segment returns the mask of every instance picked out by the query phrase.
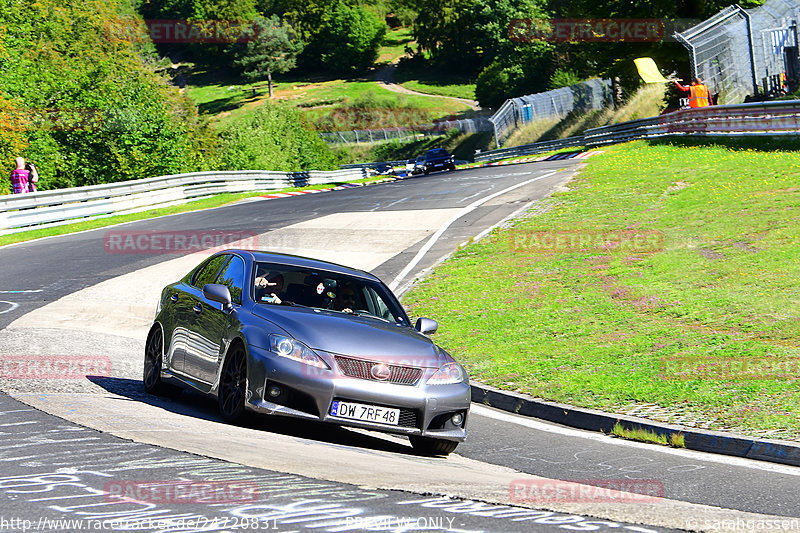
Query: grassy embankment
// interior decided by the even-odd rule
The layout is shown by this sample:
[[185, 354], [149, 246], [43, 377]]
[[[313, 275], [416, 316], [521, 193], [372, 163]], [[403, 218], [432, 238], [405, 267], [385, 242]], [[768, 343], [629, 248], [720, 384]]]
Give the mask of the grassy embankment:
[[542, 141], [557, 139], [577, 135], [588, 129], [643, 118], [657, 116], [664, 107], [664, 97], [666, 88], [665, 84], [648, 84], [643, 86], [634, 94], [618, 110], [611, 107], [595, 111], [567, 116], [562, 120], [556, 119], [535, 121], [517, 130], [509, 136], [503, 144], [503, 147], [512, 147]]
[[[465, 104], [452, 100], [429, 96], [402, 94], [390, 91], [371, 80], [372, 73], [365, 73], [363, 78], [335, 79], [328, 77], [307, 78], [275, 75], [274, 101], [286, 103], [300, 109], [311, 126], [323, 131], [340, 131], [402, 127], [419, 127], [444, 118], [461, 118], [473, 116], [474, 112]], [[186, 92], [197, 105], [200, 112], [221, 128], [245, 118], [260, 106], [269, 102], [266, 82], [247, 83], [225, 71], [204, 71], [195, 65], [188, 70]], [[470, 159], [476, 148], [487, 149], [488, 135], [466, 135], [443, 138], [425, 138], [384, 146], [380, 143], [357, 145], [342, 145], [337, 150], [343, 163], [403, 159], [415, 156], [434, 146], [442, 146], [456, 152], [460, 159]], [[472, 98], [475, 84], [460, 78], [440, 78], [432, 73], [417, 69], [403, 68], [396, 71], [398, 82], [410, 89], [428, 94]], [[376, 66], [379, 69], [405, 55], [405, 46], [413, 44], [410, 28], [400, 28], [388, 32]]]
[[[622, 413], [636, 412], [652, 418], [764, 436], [800, 439], [800, 153], [780, 140], [747, 149], [710, 144], [646, 143], [641, 141], [612, 147], [588, 160], [587, 168], [561, 192], [543, 202], [544, 210], [459, 251], [403, 298], [414, 315], [432, 316], [441, 322], [436, 339], [466, 365], [472, 378], [508, 390], [519, 391], [550, 400]], [[596, 241], [626, 230], [648, 232], [639, 248], [599, 247]], [[569, 249], [569, 238], [593, 238], [592, 243]], [[783, 144], [782, 151], [762, 148]], [[555, 245], [545, 239], [562, 237]]]

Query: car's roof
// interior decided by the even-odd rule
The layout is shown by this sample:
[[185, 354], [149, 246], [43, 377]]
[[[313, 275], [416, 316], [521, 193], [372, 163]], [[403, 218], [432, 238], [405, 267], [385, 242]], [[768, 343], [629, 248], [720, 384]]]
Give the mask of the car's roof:
[[257, 250], [231, 249], [223, 251], [226, 253], [237, 253], [244, 256], [248, 256], [254, 261], [271, 263], [315, 269], [325, 270], [336, 273], [373, 280], [378, 280], [378, 278], [369, 272], [326, 261], [294, 255], [274, 252]]
[[444, 152], [445, 153], [449, 153], [448, 151], [443, 148], [435, 148], [427, 151], [426, 154], [435, 154]]

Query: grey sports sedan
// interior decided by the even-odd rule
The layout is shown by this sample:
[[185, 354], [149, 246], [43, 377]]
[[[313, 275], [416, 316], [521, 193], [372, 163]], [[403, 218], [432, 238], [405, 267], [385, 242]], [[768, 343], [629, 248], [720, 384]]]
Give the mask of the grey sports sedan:
[[168, 285], [161, 294], [156, 316], [146, 341], [143, 381], [146, 392], [162, 395], [178, 387], [195, 389], [217, 398], [222, 418], [235, 424], [249, 411], [286, 416], [407, 435], [417, 452], [433, 455], [451, 453], [464, 438], [471, 391], [465, 369], [426, 335], [436, 332], [437, 322], [420, 317], [412, 328], [409, 317], [387, 286], [367, 272], [313, 259], [273, 253], [229, 249], [209, 257], [178, 282]]

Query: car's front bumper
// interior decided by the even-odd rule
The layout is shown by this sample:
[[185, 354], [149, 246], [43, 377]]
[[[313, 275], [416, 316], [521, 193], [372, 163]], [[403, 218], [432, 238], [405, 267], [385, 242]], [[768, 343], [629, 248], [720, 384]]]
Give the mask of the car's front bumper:
[[[257, 412], [295, 417], [406, 435], [415, 435], [461, 441], [466, 437], [466, 421], [470, 404], [470, 388], [467, 382], [448, 385], [428, 385], [424, 383], [437, 369], [426, 369], [416, 385], [403, 385], [344, 376], [335, 368], [331, 370], [317, 368], [272, 354], [268, 351], [250, 346], [247, 407]], [[341, 418], [330, 415], [333, 400], [339, 400], [400, 409], [400, 424], [394, 425]], [[450, 417], [457, 413], [463, 414], [463, 421], [458, 427], [452, 424]], [[269, 396], [270, 387], [278, 387], [283, 392], [276, 399]]]

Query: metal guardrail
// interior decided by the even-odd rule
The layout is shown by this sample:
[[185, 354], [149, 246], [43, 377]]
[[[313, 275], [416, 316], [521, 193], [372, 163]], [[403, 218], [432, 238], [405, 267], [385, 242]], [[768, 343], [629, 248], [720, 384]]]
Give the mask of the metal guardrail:
[[201, 172], [164, 176], [131, 181], [38, 192], [25, 194], [0, 196], [0, 233], [6, 233], [13, 228], [54, 225], [68, 221], [134, 212], [139, 210], [170, 205], [216, 194], [271, 190], [359, 179], [365, 176], [364, 171], [360, 168], [331, 171], [284, 172], [258, 171]]
[[788, 100], [707, 107], [694, 109], [685, 109], [651, 118], [641, 119], [587, 130], [583, 135], [507, 148], [476, 153], [475, 161], [496, 160], [582, 146], [598, 146], [640, 139], [673, 136], [728, 136], [732, 137], [755, 136], [800, 135], [800, 100]]

